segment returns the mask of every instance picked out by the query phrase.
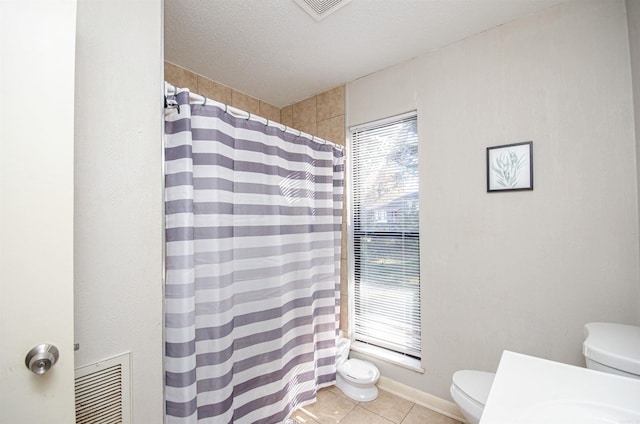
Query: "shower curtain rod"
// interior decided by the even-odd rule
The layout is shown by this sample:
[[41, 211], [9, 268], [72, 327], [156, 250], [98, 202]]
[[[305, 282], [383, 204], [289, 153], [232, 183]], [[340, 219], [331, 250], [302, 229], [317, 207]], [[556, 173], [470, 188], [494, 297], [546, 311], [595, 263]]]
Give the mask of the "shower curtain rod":
[[[344, 150], [344, 146], [332, 142], [287, 126], [271, 120], [234, 107], [228, 105], [189, 91], [189, 101], [191, 104], [214, 105], [224, 110], [235, 117], [259, 122], [268, 126], [274, 127], [291, 134], [298, 136], [303, 136], [314, 142], [322, 144], [327, 144], [341, 151]], [[179, 88], [165, 81], [164, 97], [165, 95], [165, 108], [177, 108], [179, 112], [179, 107], [177, 103], [168, 101], [166, 96], [175, 95], [188, 89]]]

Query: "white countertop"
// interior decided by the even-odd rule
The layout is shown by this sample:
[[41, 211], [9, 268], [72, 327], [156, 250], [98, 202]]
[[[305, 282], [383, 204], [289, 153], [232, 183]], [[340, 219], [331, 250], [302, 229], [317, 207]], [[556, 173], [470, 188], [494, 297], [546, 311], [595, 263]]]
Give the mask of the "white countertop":
[[640, 380], [569, 365], [529, 356], [508, 351], [504, 351], [481, 419], [480, 424], [597, 424], [601, 423], [640, 424]]

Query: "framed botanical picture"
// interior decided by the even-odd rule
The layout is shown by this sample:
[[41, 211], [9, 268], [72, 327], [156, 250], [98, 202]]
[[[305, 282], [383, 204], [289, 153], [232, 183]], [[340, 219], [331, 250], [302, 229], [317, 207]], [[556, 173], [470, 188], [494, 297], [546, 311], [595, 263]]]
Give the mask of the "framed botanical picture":
[[533, 162], [532, 141], [490, 147], [488, 147], [486, 155], [487, 159], [487, 192], [493, 192], [506, 191], [533, 190]]

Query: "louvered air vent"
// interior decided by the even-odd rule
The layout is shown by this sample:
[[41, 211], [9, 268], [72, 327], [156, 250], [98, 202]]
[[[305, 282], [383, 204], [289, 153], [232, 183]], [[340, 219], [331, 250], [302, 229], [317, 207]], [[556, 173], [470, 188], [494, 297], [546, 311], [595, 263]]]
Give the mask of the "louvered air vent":
[[128, 353], [88, 366], [76, 369], [75, 380], [76, 424], [130, 424], [129, 353]]
[[347, 4], [351, 2], [351, 0], [294, 0], [299, 6], [315, 19], [319, 21]]

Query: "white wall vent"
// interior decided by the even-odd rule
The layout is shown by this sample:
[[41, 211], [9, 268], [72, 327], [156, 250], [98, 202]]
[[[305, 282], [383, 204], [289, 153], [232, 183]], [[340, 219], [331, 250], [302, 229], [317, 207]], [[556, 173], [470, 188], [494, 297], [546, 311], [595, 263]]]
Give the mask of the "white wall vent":
[[130, 424], [131, 420], [130, 393], [130, 379], [129, 375], [130, 363], [130, 353], [125, 353], [75, 370], [75, 390], [76, 424]]
[[353, 0], [294, 0], [297, 4], [317, 21], [319, 21], [351, 2]]

